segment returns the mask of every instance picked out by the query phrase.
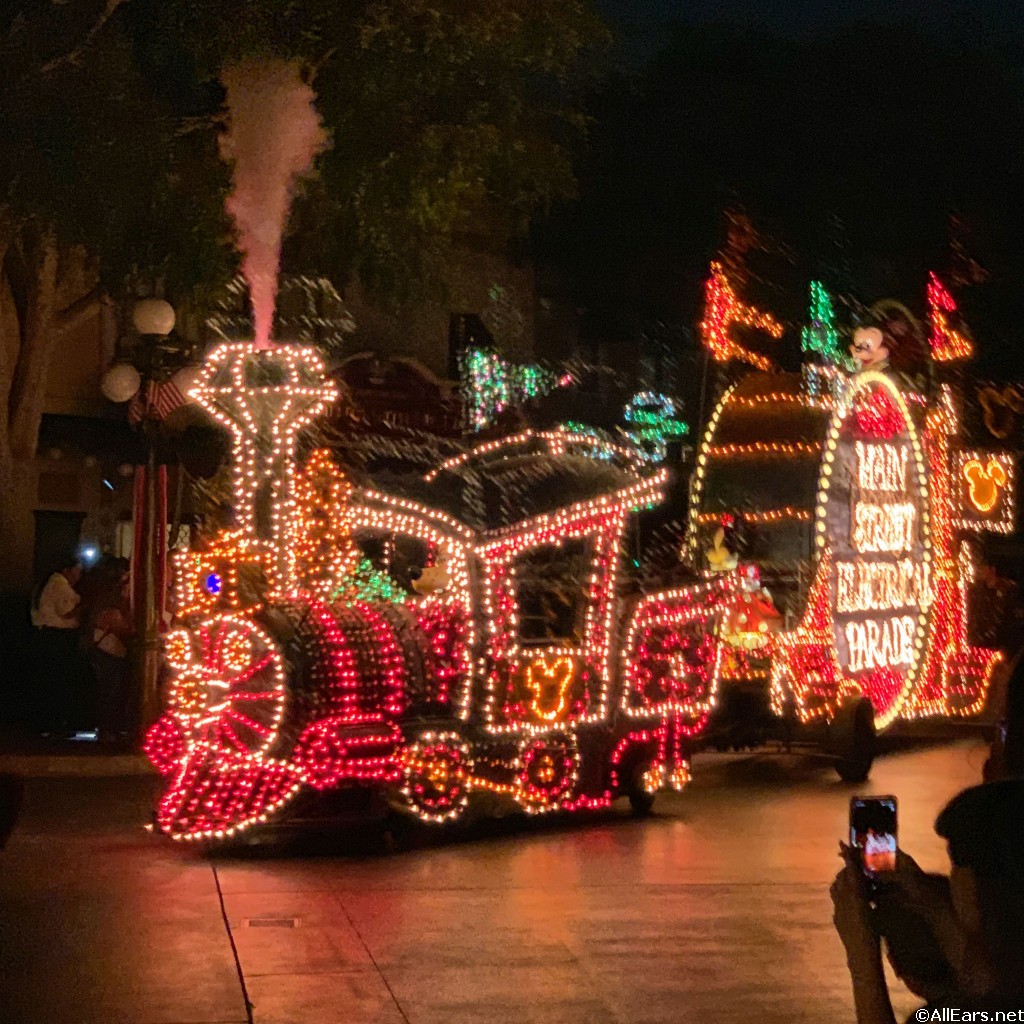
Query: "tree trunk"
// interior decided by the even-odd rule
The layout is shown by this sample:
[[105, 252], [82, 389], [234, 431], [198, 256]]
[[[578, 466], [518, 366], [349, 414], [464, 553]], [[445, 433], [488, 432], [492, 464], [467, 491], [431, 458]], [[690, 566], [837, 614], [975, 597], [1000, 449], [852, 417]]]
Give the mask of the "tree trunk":
[[28, 593], [32, 586], [32, 567], [34, 544], [34, 521], [32, 512], [35, 494], [33, 485], [34, 477], [33, 463], [13, 459], [9, 450], [2, 450], [0, 454], [0, 589], [15, 590]]
[[51, 226], [32, 221], [17, 226], [5, 208], [0, 205], [0, 254], [8, 258], [0, 266], [7, 283], [17, 326], [16, 345], [7, 345], [0, 335], [0, 588], [28, 591], [31, 586], [34, 529], [35, 479], [34, 463], [50, 365], [63, 336], [95, 308], [100, 296], [91, 264], [81, 247], [61, 247]]
[[34, 456], [48, 371], [56, 339], [52, 330], [52, 322], [55, 311], [58, 259], [56, 238], [50, 229], [43, 229], [26, 257], [31, 274], [21, 331], [21, 346], [8, 399], [9, 443], [12, 454], [18, 460], [29, 460]]
[[7, 207], [0, 205], [0, 448], [6, 447], [8, 440], [7, 400], [18, 354], [18, 346], [10, 346], [14, 350], [9, 352], [5, 328], [7, 318], [5, 308], [5, 277], [4, 273], [6, 256], [17, 235], [18, 221]]

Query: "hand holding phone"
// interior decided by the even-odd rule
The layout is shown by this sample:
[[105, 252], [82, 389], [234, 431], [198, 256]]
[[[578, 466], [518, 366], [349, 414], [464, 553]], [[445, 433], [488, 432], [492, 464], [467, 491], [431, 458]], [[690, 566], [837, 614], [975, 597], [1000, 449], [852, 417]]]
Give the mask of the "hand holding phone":
[[897, 799], [893, 794], [875, 797], [855, 796], [851, 798], [849, 822], [851, 847], [856, 851], [862, 871], [868, 880], [873, 883], [883, 880], [886, 874], [896, 871], [897, 861]]

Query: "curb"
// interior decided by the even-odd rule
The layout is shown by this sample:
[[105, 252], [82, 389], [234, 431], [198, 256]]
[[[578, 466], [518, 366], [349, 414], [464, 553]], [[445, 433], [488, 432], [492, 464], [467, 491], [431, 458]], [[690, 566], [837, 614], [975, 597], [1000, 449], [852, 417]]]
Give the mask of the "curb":
[[114, 777], [156, 775], [155, 770], [143, 755], [121, 755], [89, 756], [0, 754], [0, 773], [25, 777]]

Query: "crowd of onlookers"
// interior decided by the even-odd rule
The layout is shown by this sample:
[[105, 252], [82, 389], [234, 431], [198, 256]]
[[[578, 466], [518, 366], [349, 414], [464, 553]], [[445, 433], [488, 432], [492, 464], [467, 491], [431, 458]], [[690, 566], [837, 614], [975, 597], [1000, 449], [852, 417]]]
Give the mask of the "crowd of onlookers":
[[989, 563], [982, 563], [978, 568], [976, 577], [969, 591], [968, 618], [971, 642], [980, 646], [993, 648], [1008, 652], [1020, 650], [1024, 643], [1024, 602], [1022, 598], [1020, 585], [1014, 580], [1001, 575], [995, 566]]
[[883, 954], [904, 984], [925, 1002], [909, 1019], [915, 1021], [1024, 1021], [1024, 655], [1018, 654], [1011, 668], [989, 756], [983, 770], [983, 781], [957, 795], [939, 815], [934, 829], [946, 841], [952, 867], [949, 877], [924, 873], [909, 855], [901, 852], [883, 887], [873, 887], [861, 868], [855, 851], [841, 845], [844, 866], [831, 886], [835, 925], [846, 951], [852, 981], [858, 1024], [894, 1024], [895, 1018], [885, 974]]
[[128, 596], [128, 562], [123, 559], [106, 557], [87, 570], [76, 562], [46, 577], [33, 595], [31, 613], [34, 637], [33, 663], [35, 668], [30, 713], [34, 727], [44, 736], [65, 736], [95, 733], [100, 742], [117, 744], [127, 741], [131, 718], [128, 670], [132, 625]]

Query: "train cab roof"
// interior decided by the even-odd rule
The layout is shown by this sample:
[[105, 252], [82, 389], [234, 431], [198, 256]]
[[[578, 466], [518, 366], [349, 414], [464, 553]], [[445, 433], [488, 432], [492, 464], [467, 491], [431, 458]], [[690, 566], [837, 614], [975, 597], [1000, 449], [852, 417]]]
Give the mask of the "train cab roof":
[[539, 432], [529, 431], [485, 443], [451, 457], [422, 474], [390, 474], [374, 479], [378, 489], [441, 510], [478, 534], [511, 530], [519, 524], [589, 503], [606, 503], [628, 492], [635, 492], [637, 509], [660, 500], [661, 478], [628, 450], [587, 435], [558, 430]]

